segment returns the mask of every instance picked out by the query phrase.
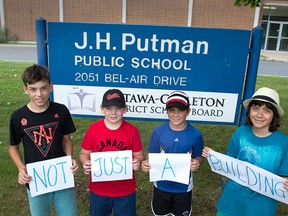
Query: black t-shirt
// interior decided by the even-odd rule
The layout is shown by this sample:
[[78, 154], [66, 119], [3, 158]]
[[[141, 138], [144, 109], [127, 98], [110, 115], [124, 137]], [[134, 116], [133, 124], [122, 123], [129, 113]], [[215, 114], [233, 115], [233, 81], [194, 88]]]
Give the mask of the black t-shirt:
[[41, 113], [35, 113], [28, 109], [27, 105], [24, 106], [12, 113], [10, 121], [10, 145], [18, 145], [22, 141], [24, 148], [24, 152], [25, 164], [65, 156], [62, 143], [63, 135], [67, 135], [76, 131], [76, 129], [69, 111], [64, 105], [52, 102], [51, 101], [48, 109]]

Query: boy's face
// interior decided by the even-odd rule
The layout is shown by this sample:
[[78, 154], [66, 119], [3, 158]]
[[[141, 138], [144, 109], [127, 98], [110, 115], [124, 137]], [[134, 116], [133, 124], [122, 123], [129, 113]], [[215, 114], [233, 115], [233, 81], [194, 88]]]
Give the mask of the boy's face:
[[104, 114], [105, 118], [108, 123], [113, 124], [121, 123], [122, 121], [123, 116], [126, 112], [126, 106], [125, 108], [121, 108], [117, 106], [102, 107], [101, 105], [101, 112]]
[[29, 96], [30, 100], [30, 104], [35, 110], [47, 107], [48, 104], [49, 106], [49, 101], [50, 93], [52, 90], [52, 86], [51, 82], [49, 85], [48, 81], [40, 81], [33, 84], [27, 84], [27, 86], [24, 86], [24, 92]]
[[264, 105], [261, 106], [257, 105], [252, 105], [250, 108], [250, 116], [249, 116], [254, 128], [263, 130], [264, 131], [268, 132], [269, 130], [270, 123], [272, 122], [274, 115], [273, 111]]
[[180, 110], [179, 108], [173, 107], [169, 107], [167, 111], [168, 117], [170, 121], [170, 126], [172, 129], [179, 130], [184, 129], [186, 126], [186, 118], [190, 112], [190, 108], [189, 110]]

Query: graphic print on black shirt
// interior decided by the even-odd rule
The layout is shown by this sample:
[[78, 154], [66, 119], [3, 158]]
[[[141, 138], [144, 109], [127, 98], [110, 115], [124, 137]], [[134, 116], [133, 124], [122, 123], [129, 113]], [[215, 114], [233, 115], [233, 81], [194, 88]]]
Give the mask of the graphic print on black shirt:
[[48, 153], [50, 148], [53, 141], [54, 135], [58, 125], [58, 122], [54, 122], [56, 123], [51, 123], [47, 124], [24, 129], [25, 133], [31, 138], [33, 142], [42, 154], [45, 158], [46, 157]]

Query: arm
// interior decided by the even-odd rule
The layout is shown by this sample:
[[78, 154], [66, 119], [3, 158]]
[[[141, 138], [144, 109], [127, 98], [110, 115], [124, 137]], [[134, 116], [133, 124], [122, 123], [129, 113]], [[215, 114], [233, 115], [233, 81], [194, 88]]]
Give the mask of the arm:
[[204, 160], [203, 156], [202, 156], [204, 148], [204, 142], [202, 134], [199, 131], [199, 135], [196, 139], [196, 143], [194, 147], [193, 145], [193, 149], [191, 157], [190, 167], [190, 171], [194, 172], [198, 170], [201, 165], [203, 164]]
[[26, 165], [23, 163], [21, 155], [19, 148], [19, 145], [10, 145], [8, 151], [11, 158], [17, 167], [19, 172], [18, 177], [18, 183], [21, 184], [28, 184], [31, 180], [31, 176], [30, 176], [27, 174]]
[[78, 168], [79, 168], [76, 160], [74, 159], [73, 158], [73, 145], [70, 135], [68, 134], [69, 135], [64, 135], [63, 137], [62, 144], [64, 149], [64, 153], [65, 151], [66, 155], [70, 155], [72, 159], [72, 165], [71, 170], [72, 168], [72, 172], [74, 175], [78, 172]]
[[132, 164], [133, 170], [139, 170], [142, 160], [143, 162], [144, 155], [143, 157], [143, 152], [141, 151], [137, 152], [133, 152], [133, 159]]
[[282, 177], [286, 179], [286, 180], [283, 186], [286, 191], [288, 192], [288, 177]]
[[144, 173], [148, 173], [150, 168], [148, 154], [147, 155], [147, 159], [143, 161], [142, 162], [141, 166], [142, 170]]
[[209, 152], [208, 154], [209, 150], [214, 150], [208, 147], [204, 147], [203, 151], [202, 152], [202, 157], [207, 158], [209, 156]]
[[79, 155], [81, 163], [83, 164], [84, 173], [86, 174], [90, 174], [91, 170], [91, 166], [90, 155], [91, 151], [86, 150], [82, 148], [81, 147], [80, 155]]
[[192, 170], [193, 172], [198, 170], [200, 166], [204, 161], [204, 158], [202, 157], [196, 157], [192, 159], [191, 158], [190, 168], [191, 172]]

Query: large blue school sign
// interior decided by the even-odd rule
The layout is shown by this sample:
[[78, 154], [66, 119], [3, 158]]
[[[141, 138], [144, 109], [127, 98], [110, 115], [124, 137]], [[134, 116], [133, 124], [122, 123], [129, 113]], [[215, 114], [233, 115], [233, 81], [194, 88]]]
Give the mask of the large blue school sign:
[[48, 26], [49, 65], [53, 84], [53, 100], [66, 104], [72, 114], [83, 116], [102, 116], [100, 106], [104, 92], [111, 88], [120, 88], [125, 95], [126, 101], [129, 106], [128, 111], [125, 116], [129, 118], [146, 119], [167, 119], [165, 108], [165, 102], [169, 93], [174, 90], [183, 90], [189, 95], [191, 106], [191, 112], [187, 119], [195, 122], [233, 124], [237, 124], [243, 91], [251, 32], [247, 30], [237, 30], [158, 26], [111, 24], [77, 23], [56, 23], [50, 22]]

